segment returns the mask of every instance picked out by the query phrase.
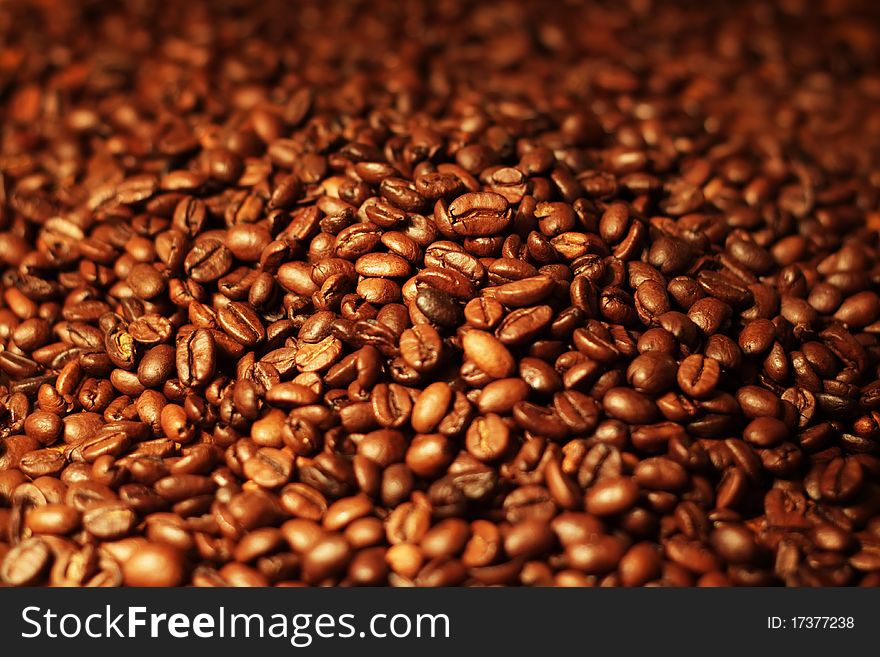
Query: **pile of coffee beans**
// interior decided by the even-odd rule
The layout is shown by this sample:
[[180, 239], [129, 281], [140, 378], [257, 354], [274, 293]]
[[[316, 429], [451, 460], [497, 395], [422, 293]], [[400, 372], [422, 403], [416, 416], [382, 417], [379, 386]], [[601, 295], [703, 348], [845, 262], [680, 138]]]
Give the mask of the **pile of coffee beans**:
[[880, 317], [880, 15], [872, 1], [587, 2], [327, 1], [12, 2], [0, 8], [0, 582], [10, 586], [525, 585], [545, 586], [878, 585], [880, 581]]

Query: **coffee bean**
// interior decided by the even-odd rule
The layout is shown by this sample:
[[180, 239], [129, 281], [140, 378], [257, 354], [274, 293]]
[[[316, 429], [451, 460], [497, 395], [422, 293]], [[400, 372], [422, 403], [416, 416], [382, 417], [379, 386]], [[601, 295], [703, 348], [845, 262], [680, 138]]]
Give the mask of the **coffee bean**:
[[218, 239], [208, 238], [199, 242], [189, 251], [184, 262], [184, 268], [187, 274], [196, 282], [205, 283], [217, 280], [232, 268], [232, 255], [228, 248]]
[[296, 353], [294, 360], [296, 367], [302, 372], [317, 372], [328, 368], [337, 360], [342, 351], [342, 344], [338, 339], [332, 336], [329, 336], [324, 339], [314, 344], [305, 344], [301, 345]]
[[43, 445], [48, 446], [56, 442], [61, 436], [64, 429], [64, 425], [61, 419], [56, 414], [43, 411], [35, 411], [25, 418], [23, 427], [26, 434]]
[[352, 556], [351, 548], [345, 539], [338, 535], [329, 534], [315, 542], [304, 556], [303, 561], [303, 575], [308, 581], [317, 582], [339, 572], [346, 567]]
[[737, 391], [737, 399], [744, 414], [749, 418], [766, 417], [779, 417], [783, 414], [783, 409], [779, 398], [767, 389], [756, 386], [744, 386]]
[[405, 276], [410, 273], [410, 264], [403, 258], [394, 254], [386, 253], [369, 253], [362, 256], [356, 261], [355, 266], [357, 273], [363, 276], [395, 278]]
[[509, 314], [496, 329], [496, 335], [500, 341], [506, 345], [519, 345], [533, 341], [538, 335], [548, 327], [553, 317], [552, 307], [547, 306], [537, 306], [518, 309]]
[[443, 327], [455, 327], [463, 323], [464, 315], [462, 309], [453, 297], [442, 291], [428, 287], [420, 289], [415, 298], [416, 307], [432, 322]]
[[675, 381], [677, 368], [675, 361], [668, 355], [660, 352], [648, 351], [635, 358], [627, 368], [627, 382], [638, 392], [648, 394], [659, 394], [671, 388]]
[[605, 573], [616, 568], [625, 554], [626, 549], [625, 545], [619, 538], [608, 535], [594, 535], [582, 543], [571, 545], [566, 548], [565, 553], [566, 561], [571, 567], [591, 575], [596, 575]]
[[197, 329], [187, 336], [178, 340], [175, 359], [179, 381], [185, 386], [190, 388], [203, 387], [214, 373], [216, 366], [216, 344], [211, 332], [205, 329]]
[[50, 534], [63, 535], [68, 534], [77, 529], [80, 523], [80, 514], [77, 510], [63, 504], [55, 503], [37, 507], [30, 510], [26, 517], [26, 525], [33, 532], [37, 534]]
[[[275, 406], [291, 408], [289, 407], [305, 406], [317, 402], [319, 397], [312, 389], [300, 384], [292, 382], [284, 382], [273, 386], [266, 392], [265, 396], [266, 402]], [[282, 418], [277, 433], [278, 440], [280, 440], [282, 429], [284, 422]]]
[[243, 466], [243, 474], [255, 483], [266, 488], [279, 488], [289, 481], [294, 468], [293, 457], [285, 451], [273, 448], [266, 447], [260, 449], [250, 458], [246, 460]]
[[402, 434], [398, 431], [383, 429], [366, 434], [358, 445], [358, 454], [368, 458], [383, 468], [403, 460], [406, 449], [406, 444]]
[[862, 327], [872, 323], [880, 316], [880, 297], [874, 292], [866, 292], [858, 293], [844, 300], [835, 313], [834, 317], [851, 327]]
[[100, 539], [119, 539], [129, 534], [134, 528], [137, 522], [136, 514], [124, 504], [116, 502], [102, 502], [91, 506], [84, 511], [82, 519], [83, 527], [91, 534]]
[[419, 542], [423, 554], [430, 558], [452, 557], [458, 554], [465, 546], [471, 533], [467, 522], [457, 518], [450, 518], [442, 520], [426, 533]]
[[602, 401], [605, 412], [612, 417], [633, 424], [646, 424], [652, 422], [657, 414], [656, 404], [640, 393], [628, 388], [617, 387], [607, 391]]
[[842, 301], [843, 296], [839, 288], [826, 282], [818, 282], [810, 291], [806, 301], [818, 312], [825, 314], [830, 314], [835, 312], [839, 307]]
[[254, 309], [243, 303], [233, 301], [221, 308], [217, 314], [217, 319], [221, 327], [238, 342], [247, 346], [252, 346], [265, 339], [265, 329], [259, 317]]
[[522, 379], [529, 388], [541, 393], [551, 393], [562, 388], [563, 383], [560, 377], [554, 368], [544, 361], [537, 358], [526, 357], [519, 361], [519, 372]]
[[688, 571], [704, 574], [717, 571], [720, 566], [718, 558], [704, 545], [697, 541], [691, 541], [675, 536], [664, 545], [667, 556], [670, 560]]
[[183, 557], [179, 551], [169, 544], [158, 543], [145, 543], [136, 548], [128, 559], [123, 562], [123, 575], [126, 585], [141, 587], [167, 587], [178, 586], [183, 583], [186, 576], [186, 572]]
[[721, 557], [728, 562], [747, 565], [755, 562], [760, 553], [753, 534], [744, 526], [725, 523], [713, 531], [710, 538], [711, 543]]
[[637, 483], [644, 488], [651, 490], [663, 490], [674, 491], [682, 488], [688, 483], [688, 474], [680, 464], [671, 459], [663, 457], [650, 457], [639, 462], [634, 471], [634, 477]]
[[621, 583], [625, 586], [640, 586], [659, 577], [661, 573], [662, 563], [662, 554], [658, 547], [648, 543], [640, 543], [631, 547], [621, 558], [619, 564], [619, 570], [621, 578]]
[[474, 330], [466, 332], [462, 338], [462, 344], [466, 357], [475, 363], [478, 368], [489, 376], [496, 379], [503, 378], [513, 373], [515, 364], [512, 356], [506, 347], [496, 338], [492, 335], [483, 331]]
[[600, 480], [587, 491], [586, 498], [586, 510], [594, 515], [603, 516], [619, 514], [631, 508], [638, 501], [639, 489], [634, 479], [626, 477], [611, 477]]
[[487, 292], [492, 291], [490, 296], [506, 306], [515, 308], [534, 305], [544, 300], [552, 293], [556, 284], [550, 276], [540, 275], [519, 280], [493, 288], [488, 288]]
[[52, 554], [46, 542], [37, 537], [32, 537], [21, 542], [7, 552], [0, 565], [0, 578], [7, 584], [13, 586], [31, 586], [37, 584], [45, 575], [52, 561]]
[[66, 465], [67, 461], [64, 455], [58, 451], [51, 449], [40, 449], [28, 452], [21, 456], [19, 463], [19, 469], [30, 477], [35, 478], [45, 476], [57, 476]]
[[148, 264], [138, 264], [133, 267], [129, 273], [127, 281], [132, 290], [137, 297], [144, 300], [155, 298], [164, 292], [167, 286], [167, 281], [156, 268]]
[[721, 370], [718, 361], [698, 354], [694, 354], [684, 359], [679, 366], [677, 374], [677, 381], [682, 391], [692, 397], [699, 398], [707, 397], [715, 391], [721, 374]]
[[546, 488], [536, 485], [525, 485], [513, 491], [505, 497], [503, 505], [506, 521], [516, 524], [529, 519], [536, 520], [549, 521], [556, 513], [556, 505], [549, 492]]
[[435, 328], [429, 325], [421, 324], [406, 330], [399, 336], [400, 354], [404, 361], [417, 372], [428, 372], [437, 367], [443, 354], [443, 342]]
[[739, 345], [745, 354], [759, 354], [767, 351], [772, 345], [775, 338], [776, 331], [775, 326], [770, 320], [764, 319], [757, 319], [748, 323], [739, 334]]
[[508, 378], [492, 381], [483, 388], [478, 401], [479, 412], [488, 413], [492, 412], [503, 414], [509, 413], [517, 402], [527, 398], [529, 387], [521, 378]]
[[449, 204], [447, 212], [452, 230], [457, 234], [464, 237], [468, 237], [497, 234], [506, 228], [510, 220], [510, 215], [508, 211], [508, 201], [501, 195], [489, 191], [479, 193], [467, 193], [457, 198]]
[[145, 314], [135, 319], [129, 324], [128, 329], [129, 334], [137, 341], [143, 344], [155, 344], [168, 341], [172, 336], [172, 328], [169, 320], [158, 315]]
[[829, 462], [822, 472], [819, 482], [819, 490], [822, 497], [834, 501], [844, 501], [850, 499], [860, 491], [864, 481], [864, 473], [861, 466], [855, 459], [838, 457]]
[[754, 445], [762, 447], [771, 447], [777, 445], [788, 437], [789, 431], [785, 423], [778, 419], [764, 416], [756, 418], [749, 423], [744, 430], [743, 437], [746, 441]]
[[562, 440], [570, 433], [567, 425], [553, 408], [543, 406], [526, 401], [516, 402], [513, 408], [513, 418], [520, 427], [536, 434], [545, 436], [553, 440]]
[[50, 341], [52, 334], [52, 327], [50, 323], [44, 319], [36, 318], [32, 318], [24, 321], [19, 324], [15, 328], [12, 336], [15, 343], [20, 349], [29, 352], [46, 345]]
[[146, 351], [139, 364], [137, 373], [139, 382], [146, 387], [158, 387], [164, 384], [171, 376], [174, 371], [176, 358], [174, 348], [169, 345], [161, 344]]
[[480, 416], [474, 419], [467, 431], [466, 438], [466, 445], [468, 452], [480, 461], [487, 462], [500, 458], [508, 448], [510, 439], [510, 433], [500, 416], [491, 413], [485, 416]]
[[690, 307], [687, 313], [688, 318], [702, 331], [708, 335], [714, 334], [721, 330], [727, 323], [732, 312], [730, 306], [722, 301], [714, 298], [705, 298], [697, 301]]
[[485, 330], [494, 328], [504, 315], [504, 309], [500, 302], [491, 298], [480, 298], [469, 301], [464, 308], [464, 313], [466, 321], [476, 329]]
[[395, 428], [400, 427], [408, 423], [413, 409], [413, 401], [408, 390], [399, 384], [379, 384], [373, 388], [371, 399], [373, 414], [378, 424], [382, 426]]
[[555, 546], [555, 537], [549, 525], [536, 520], [525, 520], [511, 527], [504, 540], [504, 549], [507, 555], [513, 558], [536, 558], [549, 552]]
[[266, 227], [255, 224], [238, 224], [229, 228], [226, 237], [225, 244], [235, 258], [245, 262], [254, 262], [258, 261], [262, 252], [271, 241], [271, 234]]

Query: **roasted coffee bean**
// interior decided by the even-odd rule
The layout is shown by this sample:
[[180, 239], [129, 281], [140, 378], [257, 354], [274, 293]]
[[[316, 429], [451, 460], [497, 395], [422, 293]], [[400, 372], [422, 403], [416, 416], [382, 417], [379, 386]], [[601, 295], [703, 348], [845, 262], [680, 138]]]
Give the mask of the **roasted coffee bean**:
[[173, 546], [160, 542], [142, 544], [136, 547], [128, 558], [123, 561], [123, 575], [126, 586], [149, 587], [165, 587], [180, 586], [185, 580], [186, 572], [183, 554]]
[[677, 365], [670, 355], [656, 351], [648, 351], [635, 358], [628, 367], [626, 373], [628, 382], [637, 392], [649, 394], [660, 394], [673, 386], [676, 380]]
[[530, 343], [548, 327], [553, 317], [553, 310], [548, 306], [537, 306], [518, 309], [509, 314], [496, 329], [496, 334], [500, 341], [508, 346]]
[[756, 418], [749, 423], [744, 430], [743, 435], [744, 440], [754, 445], [762, 447], [771, 447], [778, 444], [787, 438], [789, 434], [789, 430], [785, 423], [778, 419], [764, 416]]
[[415, 303], [417, 307], [431, 322], [444, 327], [455, 327], [461, 324], [464, 319], [463, 311], [456, 299], [444, 292], [426, 286], [418, 292], [415, 298]]
[[20, 470], [30, 477], [35, 478], [46, 476], [58, 476], [67, 463], [65, 456], [61, 452], [51, 449], [41, 449], [28, 452], [22, 455], [18, 466]]
[[194, 245], [187, 255], [184, 264], [185, 271], [195, 282], [204, 283], [215, 281], [225, 274], [231, 269], [233, 262], [233, 257], [231, 252], [220, 240], [212, 238], [206, 238]]
[[395, 278], [405, 276], [410, 273], [410, 265], [404, 258], [390, 253], [369, 253], [360, 257], [355, 263], [355, 271], [362, 276], [372, 277]]
[[49, 446], [56, 442], [62, 435], [64, 429], [64, 425], [60, 417], [53, 413], [42, 411], [36, 411], [25, 417], [23, 428], [26, 434], [40, 443], [45, 446]]
[[399, 338], [400, 354], [403, 360], [416, 372], [429, 372], [439, 365], [443, 352], [443, 342], [438, 332], [431, 325], [421, 324], [403, 331]]
[[556, 286], [555, 282], [552, 277], [545, 275], [540, 275], [514, 281], [494, 288], [487, 288], [486, 293], [506, 306], [515, 308], [534, 305], [543, 301], [552, 293]]
[[612, 417], [633, 424], [646, 424], [655, 420], [657, 413], [657, 407], [655, 403], [640, 393], [628, 388], [616, 387], [606, 392], [602, 402], [605, 412]]
[[261, 225], [249, 224], [238, 224], [230, 228], [226, 236], [226, 246], [238, 260], [246, 262], [257, 262], [262, 252], [271, 241], [271, 234], [267, 228]]
[[214, 373], [216, 365], [216, 345], [215, 340], [211, 332], [205, 329], [197, 329], [187, 336], [178, 339], [175, 360], [177, 368], [178, 378], [183, 385], [189, 388], [203, 387]]
[[551, 393], [563, 388], [563, 383], [559, 375], [552, 365], [538, 358], [527, 357], [520, 360], [519, 365], [519, 372], [522, 379], [529, 388], [541, 393]]
[[169, 380], [174, 372], [176, 360], [175, 351], [172, 346], [165, 344], [159, 344], [146, 352], [139, 363], [137, 373], [139, 382], [146, 387], [159, 387]]
[[835, 313], [834, 317], [850, 327], [860, 328], [872, 323], [880, 317], [880, 296], [871, 291], [866, 291], [855, 294], [844, 300]]
[[746, 324], [740, 333], [738, 339], [739, 345], [745, 354], [759, 354], [767, 351], [772, 345], [776, 335], [776, 327], [769, 319], [756, 319]]
[[413, 409], [413, 401], [408, 390], [399, 384], [378, 384], [373, 388], [371, 399], [373, 414], [377, 423], [381, 426], [395, 428], [400, 427], [408, 423]]
[[553, 398], [553, 404], [556, 414], [573, 433], [587, 433], [595, 429], [601, 417], [601, 411], [598, 403], [591, 396], [572, 390], [556, 393]]
[[39, 583], [42, 578], [47, 574], [52, 561], [52, 553], [48, 544], [39, 537], [32, 537], [23, 541], [8, 551], [0, 564], [0, 578], [5, 583], [12, 586], [31, 586]]
[[168, 319], [157, 315], [145, 314], [133, 320], [128, 326], [128, 333], [137, 341], [144, 344], [154, 344], [168, 341], [172, 336], [172, 327]]
[[249, 305], [233, 301], [220, 309], [217, 314], [217, 319], [221, 327], [238, 342], [246, 346], [252, 346], [264, 340], [266, 335], [264, 326], [256, 312]]
[[625, 543], [619, 538], [609, 535], [594, 535], [581, 543], [573, 544], [567, 547], [565, 551], [566, 562], [572, 567], [589, 575], [597, 575], [605, 573], [614, 569], [618, 566], [626, 551]]
[[618, 514], [628, 510], [637, 502], [639, 494], [639, 487], [633, 479], [626, 477], [610, 477], [599, 480], [587, 491], [585, 505], [588, 512], [598, 516], [602, 516]]
[[854, 458], [838, 457], [829, 462], [823, 469], [819, 479], [819, 492], [822, 498], [838, 502], [845, 501], [853, 498], [860, 490], [863, 485], [864, 473], [861, 465]]
[[480, 461], [487, 462], [500, 458], [506, 451], [510, 443], [510, 431], [499, 415], [489, 414], [475, 418], [468, 429], [466, 435], [466, 445], [468, 452]]
[[726, 523], [721, 525], [713, 531], [709, 541], [722, 558], [731, 563], [742, 564], [753, 564], [759, 556], [759, 549], [755, 541], [754, 535], [746, 527], [731, 523]]
[[553, 440], [562, 440], [568, 435], [569, 429], [567, 425], [553, 408], [543, 406], [526, 401], [515, 403], [513, 410], [513, 418], [520, 427], [535, 434], [545, 436]]
[[469, 301], [464, 308], [464, 313], [467, 323], [473, 327], [482, 330], [493, 329], [504, 316], [504, 308], [499, 301], [489, 298], [480, 298]]
[[267, 488], [278, 488], [289, 482], [294, 466], [293, 457], [285, 451], [273, 448], [266, 447], [259, 450], [244, 462], [242, 470], [245, 476], [258, 485]]
[[720, 365], [715, 359], [695, 354], [684, 359], [679, 366], [677, 374], [677, 381], [679, 386], [684, 393], [695, 398], [704, 398], [715, 392], [721, 373]]
[[128, 535], [134, 528], [137, 523], [136, 513], [126, 505], [118, 502], [101, 502], [92, 505], [83, 512], [82, 522], [85, 529], [91, 534], [100, 539], [109, 540], [118, 539]]
[[483, 192], [479, 193], [467, 193], [455, 199], [443, 212], [448, 215], [448, 221], [453, 231], [458, 235], [464, 237], [470, 237], [486, 235], [492, 235], [502, 232], [510, 222], [510, 216], [507, 199], [500, 195], [492, 192]]
[[662, 555], [660, 550], [654, 545], [647, 543], [638, 543], [629, 549], [619, 562], [619, 570], [621, 578], [621, 583], [625, 586], [640, 586], [659, 577], [662, 571]]
[[650, 457], [639, 462], [634, 469], [634, 477], [640, 486], [649, 490], [659, 490], [674, 491], [683, 488], [688, 482], [688, 475], [685, 469], [678, 463], [671, 459], [663, 457]]
[[328, 336], [315, 344], [301, 344], [294, 357], [294, 362], [297, 368], [302, 372], [316, 372], [329, 368], [338, 358], [342, 351], [342, 344], [338, 339], [332, 336]]
[[757, 386], [744, 386], [737, 391], [737, 399], [744, 414], [749, 418], [766, 417], [781, 417], [784, 411], [781, 401], [773, 392], [764, 388]]
[[472, 361], [482, 372], [495, 379], [503, 378], [513, 373], [515, 366], [513, 358], [508, 349], [494, 336], [483, 331], [471, 330], [464, 334], [462, 338], [462, 345], [466, 357]]
[[107, 354], [114, 365], [125, 370], [133, 369], [138, 356], [136, 343], [130, 333], [120, 328], [116, 328], [105, 336], [105, 349]]
[[520, 378], [509, 378], [493, 381], [485, 386], [481, 392], [477, 403], [480, 412], [487, 413], [491, 412], [503, 414], [508, 414], [516, 403], [526, 399], [529, 389], [528, 384]]
[[32, 508], [27, 514], [25, 521], [28, 528], [35, 534], [44, 534], [63, 535], [71, 533], [80, 526], [80, 513], [74, 508], [58, 503], [54, 503]]

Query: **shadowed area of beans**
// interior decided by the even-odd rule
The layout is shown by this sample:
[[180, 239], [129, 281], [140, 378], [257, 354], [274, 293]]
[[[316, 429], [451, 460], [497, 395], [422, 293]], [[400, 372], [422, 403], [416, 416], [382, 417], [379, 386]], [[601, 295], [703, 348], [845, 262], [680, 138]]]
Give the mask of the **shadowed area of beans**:
[[592, 586], [880, 585], [880, 149], [880, 11], [874, 2], [464, 2], [37, 1], [0, 3], [0, 581], [11, 586], [525, 585]]

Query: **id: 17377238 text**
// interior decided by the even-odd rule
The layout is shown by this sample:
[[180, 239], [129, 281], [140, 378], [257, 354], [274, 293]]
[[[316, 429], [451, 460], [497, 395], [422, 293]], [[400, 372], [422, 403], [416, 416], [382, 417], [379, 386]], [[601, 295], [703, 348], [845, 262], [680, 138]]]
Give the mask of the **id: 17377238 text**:
[[767, 629], [794, 629], [798, 630], [817, 629], [822, 630], [849, 629], [853, 629], [855, 625], [854, 617], [850, 616], [791, 616], [787, 617], [773, 616], [767, 616]]

